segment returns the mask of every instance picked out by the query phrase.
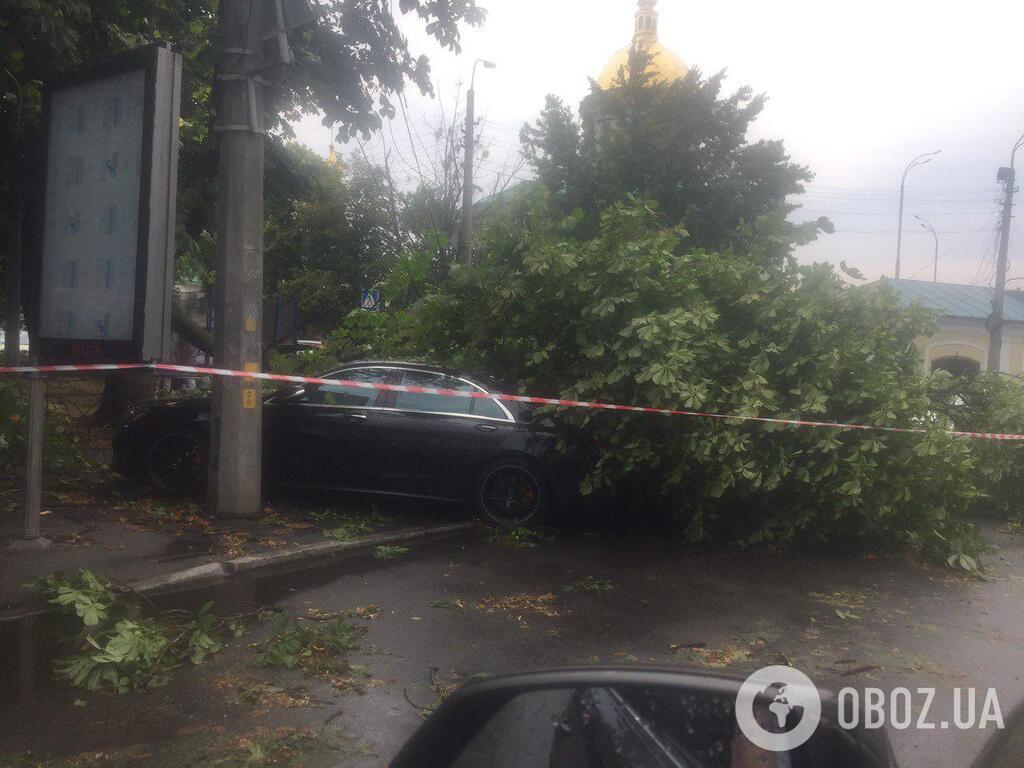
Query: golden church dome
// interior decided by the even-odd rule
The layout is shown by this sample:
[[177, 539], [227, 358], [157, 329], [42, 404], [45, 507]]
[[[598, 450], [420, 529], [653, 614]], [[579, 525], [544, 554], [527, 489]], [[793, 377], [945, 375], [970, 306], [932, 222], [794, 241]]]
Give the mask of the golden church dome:
[[653, 73], [653, 83], [668, 83], [685, 77], [690, 69], [681, 58], [658, 41], [658, 15], [655, 9], [657, 0], [638, 0], [638, 9], [635, 15], [635, 30], [632, 44], [616, 52], [607, 63], [597, 81], [598, 86], [604, 91], [615, 87], [620, 70], [625, 70], [628, 76], [629, 54], [633, 44], [644, 47], [653, 59], [648, 70]]

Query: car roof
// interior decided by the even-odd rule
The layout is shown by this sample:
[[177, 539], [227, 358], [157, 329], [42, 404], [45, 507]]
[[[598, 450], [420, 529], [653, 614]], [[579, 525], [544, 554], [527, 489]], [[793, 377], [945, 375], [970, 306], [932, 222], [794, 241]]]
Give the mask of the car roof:
[[341, 371], [369, 367], [396, 367], [454, 376], [469, 379], [483, 386], [489, 391], [511, 391], [509, 387], [498, 379], [490, 375], [428, 363], [390, 360], [360, 360], [347, 362], [331, 371]]

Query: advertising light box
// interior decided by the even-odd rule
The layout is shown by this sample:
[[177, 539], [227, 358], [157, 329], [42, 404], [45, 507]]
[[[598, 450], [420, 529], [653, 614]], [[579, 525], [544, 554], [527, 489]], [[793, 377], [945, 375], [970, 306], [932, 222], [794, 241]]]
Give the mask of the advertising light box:
[[34, 351], [43, 363], [132, 362], [164, 359], [168, 356], [172, 296], [181, 56], [166, 46], [153, 46], [117, 56], [75, 72], [46, 87], [47, 136], [41, 236]]

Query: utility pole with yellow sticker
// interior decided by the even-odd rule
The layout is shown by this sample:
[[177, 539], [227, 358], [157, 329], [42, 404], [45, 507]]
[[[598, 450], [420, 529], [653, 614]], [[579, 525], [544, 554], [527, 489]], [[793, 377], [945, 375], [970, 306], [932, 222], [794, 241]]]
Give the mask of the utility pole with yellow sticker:
[[[216, 92], [219, 96], [215, 130], [219, 140], [219, 185], [214, 340], [216, 365], [235, 370], [257, 371], [262, 357], [263, 232], [264, 108], [266, 82], [261, 78], [265, 3], [254, 0], [223, 0], [220, 10], [224, 49]], [[259, 381], [238, 377], [214, 377], [213, 389], [208, 501], [216, 515], [224, 517], [254, 517], [261, 514], [261, 453], [262, 412]]]
[[[308, 0], [220, 0], [220, 14], [222, 47], [220, 65], [216, 75], [217, 119], [213, 129], [219, 141], [216, 283], [214, 331], [215, 362], [218, 367], [258, 372], [263, 356], [262, 324], [264, 211], [263, 188], [267, 90], [273, 83], [272, 69], [291, 64], [295, 58], [288, 44], [288, 31], [316, 21]], [[216, 515], [227, 517], [255, 517], [262, 514], [261, 494], [262, 436], [262, 402], [260, 381], [238, 377], [214, 377], [209, 470], [208, 500]]]

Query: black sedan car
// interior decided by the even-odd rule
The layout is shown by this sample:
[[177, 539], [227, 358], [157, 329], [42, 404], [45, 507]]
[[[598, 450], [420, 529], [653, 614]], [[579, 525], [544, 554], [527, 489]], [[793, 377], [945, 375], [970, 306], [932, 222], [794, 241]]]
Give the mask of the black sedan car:
[[[568, 492], [581, 467], [578, 451], [559, 451], [556, 424], [530, 406], [487, 398], [464, 398], [330, 385], [311, 384], [278, 391], [264, 398], [263, 466], [265, 479], [272, 484], [468, 502], [485, 521], [501, 526], [536, 525], [549, 513], [554, 498]], [[113, 469], [126, 476], [146, 478], [166, 492], [188, 493], [203, 489], [209, 443], [210, 399], [199, 397], [135, 405], [116, 432], [113, 443]], [[508, 391], [490, 378], [423, 364], [373, 361], [351, 363], [322, 376], [353, 381], [492, 393]]]

